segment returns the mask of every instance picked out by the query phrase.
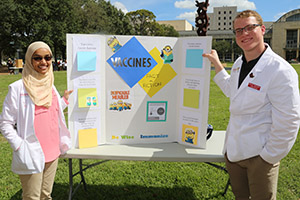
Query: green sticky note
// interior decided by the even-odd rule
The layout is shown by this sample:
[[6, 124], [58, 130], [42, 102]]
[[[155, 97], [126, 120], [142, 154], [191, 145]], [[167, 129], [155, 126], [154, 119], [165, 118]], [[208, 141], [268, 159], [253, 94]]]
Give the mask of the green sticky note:
[[197, 109], [199, 108], [200, 91], [201, 90], [189, 89], [184, 89], [184, 95], [183, 102], [183, 106]]

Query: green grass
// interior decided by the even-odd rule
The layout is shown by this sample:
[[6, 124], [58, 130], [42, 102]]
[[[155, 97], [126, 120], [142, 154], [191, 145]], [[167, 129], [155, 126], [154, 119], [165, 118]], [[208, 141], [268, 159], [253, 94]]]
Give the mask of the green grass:
[[[79, 188], [74, 199], [81, 200], [89, 199], [106, 200], [145, 200], [192, 200], [213, 199], [217, 200], [228, 199], [235, 199], [230, 188], [224, 198], [221, 194], [229, 176], [222, 171], [202, 163], [166, 162], [126, 161], [109, 161], [87, 170], [84, 174], [87, 182], [88, 192], [84, 191], [83, 187]], [[280, 200], [298, 200], [300, 197], [300, 181], [299, 177], [300, 171], [300, 163], [299, 159], [300, 151], [299, 135], [298, 139], [289, 155], [285, 158], [281, 162], [278, 186], [278, 194], [277, 198]], [[21, 199], [21, 187], [18, 176], [12, 173], [10, 169], [11, 165], [11, 150], [9, 145], [1, 134], [0, 139], [0, 200], [12, 199], [10, 200]], [[225, 97], [213, 81], [211, 81], [210, 93], [209, 112], [208, 122], [213, 125], [215, 130], [225, 130], [229, 119], [229, 99]], [[68, 160], [64, 159], [60, 159], [54, 186], [53, 195], [53, 200], [64, 200], [68, 198], [69, 187], [68, 166]], [[8, 84], [22, 77], [19, 75], [6, 75], [0, 77], [0, 107], [2, 111], [2, 103], [6, 95]], [[55, 84], [61, 95], [66, 88], [66, 72], [55, 72]], [[78, 170], [78, 160], [73, 160], [74, 168]], [[93, 160], [84, 160], [84, 163], [91, 163], [96, 162]], [[80, 181], [79, 177], [75, 177], [75, 184]], [[295, 66], [298, 73], [300, 73], [300, 66]], [[215, 76], [213, 70], [211, 76]]]

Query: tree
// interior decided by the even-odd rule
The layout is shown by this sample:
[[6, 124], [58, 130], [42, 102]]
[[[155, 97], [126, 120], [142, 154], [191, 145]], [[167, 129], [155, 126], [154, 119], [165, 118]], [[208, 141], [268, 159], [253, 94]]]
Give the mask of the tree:
[[13, 0], [2, 0], [0, 6], [0, 11], [1, 9], [0, 16], [0, 60], [2, 60], [2, 54], [7, 54], [5, 55], [13, 56], [15, 51], [12, 50], [12, 44], [13, 46], [12, 39], [12, 34], [13, 27], [11, 22], [13, 21], [15, 9], [16, 9], [14, 3], [13, 5]]
[[220, 59], [220, 60], [224, 61], [225, 55], [227, 53], [232, 51], [231, 46], [232, 45], [228, 42], [224, 40], [220, 40], [220, 41], [213, 40], [212, 44], [212, 48], [216, 50], [218, 52]]
[[27, 47], [31, 42], [41, 40], [51, 45], [52, 44], [51, 40], [50, 35], [51, 28], [48, 22], [50, 14], [50, 10], [48, 4], [45, 0], [16, 0], [14, 1], [16, 8], [14, 15], [15, 17], [13, 21], [14, 30], [13, 37], [14, 42], [17, 48], [22, 49], [24, 53]]
[[128, 16], [133, 27], [133, 31], [135, 35], [153, 35], [155, 31], [155, 20], [156, 16], [150, 11], [143, 9], [140, 10], [129, 12], [126, 14]]
[[23, 53], [22, 58], [26, 50], [27, 46], [34, 41], [43, 41], [50, 45], [55, 58], [66, 58], [66, 33], [95, 33], [125, 35], [129, 34], [144, 35], [179, 36], [173, 27], [165, 25], [159, 25], [155, 20], [155, 15], [151, 12], [147, 10], [139, 10], [126, 15], [120, 10], [114, 7], [109, 1], [103, 0], [53, 0], [49, 1], [45, 0], [3, 0], [0, 6], [1, 11], [0, 16], [0, 50], [7, 54], [16, 52], [17, 49], [21, 49]]
[[155, 20], [156, 16], [150, 11], [144, 9], [140, 9], [142, 10], [133, 11], [126, 14], [129, 18], [132, 26], [133, 32], [133, 34], [138, 35], [160, 36], [173, 36], [178, 37], [179, 35], [177, 31], [172, 26], [168, 25], [162, 25], [158, 24]]
[[65, 48], [66, 50], [66, 33], [70, 33], [74, 31], [74, 30], [78, 30], [78, 25], [76, 20], [76, 16], [74, 13], [73, 0], [64, 0], [64, 4], [63, 2], [62, 4], [60, 0], [51, 0], [48, 4], [50, 11], [49, 19], [48, 22], [51, 28], [51, 31], [49, 32], [51, 40], [51, 44], [53, 52], [55, 59], [56, 62], [58, 58], [58, 55], [61, 55], [64, 60], [66, 57]]
[[114, 34], [118, 34], [120, 35], [131, 34], [131, 28], [129, 20], [122, 11], [114, 7], [109, 1], [101, 0], [96, 1], [94, 0], [87, 0], [80, 3], [82, 4], [77, 4], [75, 11], [77, 15], [80, 22], [80, 28], [79, 33], [91, 33]]
[[156, 23], [155, 26], [156, 24], [156, 30], [154, 35], [157, 36], [164, 36], [179, 37], [179, 33], [175, 30], [173, 26], [164, 24], [160, 24]]
[[243, 54], [243, 53], [242, 49], [238, 46], [235, 39], [234, 38], [233, 45], [233, 50], [235, 57], [234, 55], [235, 58]]
[[129, 20], [128, 16], [127, 16], [120, 10], [119, 10], [115, 7], [108, 1], [104, 1], [102, 0], [102, 4], [99, 6], [103, 7], [106, 12], [107, 18], [106, 25], [106, 29], [109, 34], [125, 35], [129, 35], [133, 33], [132, 31], [132, 27]]

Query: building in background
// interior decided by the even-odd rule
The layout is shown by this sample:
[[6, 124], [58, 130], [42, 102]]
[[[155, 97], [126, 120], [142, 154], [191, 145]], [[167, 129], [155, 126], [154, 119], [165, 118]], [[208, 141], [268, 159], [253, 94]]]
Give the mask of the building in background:
[[[266, 33], [264, 37], [265, 42], [269, 44], [275, 52], [285, 59], [290, 62], [300, 62], [300, 51], [299, 53], [300, 45], [300, 9], [296, 9], [287, 13], [282, 16], [275, 22], [263, 22], [266, 27]], [[207, 32], [207, 36], [212, 36], [216, 42], [223, 41], [229, 42], [232, 47], [230, 51], [219, 57], [223, 60], [230, 61], [228, 60], [234, 61], [238, 57], [240, 53], [234, 52], [235, 37], [232, 31], [233, 27], [233, 20], [238, 13], [236, 5], [229, 7], [214, 7], [213, 13], [208, 13], [209, 18], [210, 18], [209, 22], [210, 24]], [[197, 31], [193, 28], [182, 28], [186, 26], [184, 26], [182, 21], [186, 21], [188, 23], [186, 20], [175, 20], [171, 21], [158, 21], [158, 23], [170, 24], [179, 32], [180, 36], [184, 37], [193, 36], [197, 36]]]
[[167, 20], [169, 21], [157, 21], [157, 23], [162, 24], [169, 25], [173, 26], [176, 31], [194, 31], [194, 27], [186, 20], [169, 20], [171, 21]]
[[277, 21], [273, 23], [272, 28], [272, 47], [274, 51], [284, 58], [289, 61], [300, 61], [299, 55], [300, 41], [300, 9], [296, 9], [287, 13], [280, 17]]

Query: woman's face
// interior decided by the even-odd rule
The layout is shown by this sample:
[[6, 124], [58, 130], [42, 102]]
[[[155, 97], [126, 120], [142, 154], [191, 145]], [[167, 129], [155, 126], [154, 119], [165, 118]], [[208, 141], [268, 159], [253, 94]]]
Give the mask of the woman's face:
[[40, 48], [35, 51], [32, 56], [32, 64], [34, 68], [38, 73], [45, 74], [49, 71], [52, 61], [52, 56], [49, 50], [45, 48]]

